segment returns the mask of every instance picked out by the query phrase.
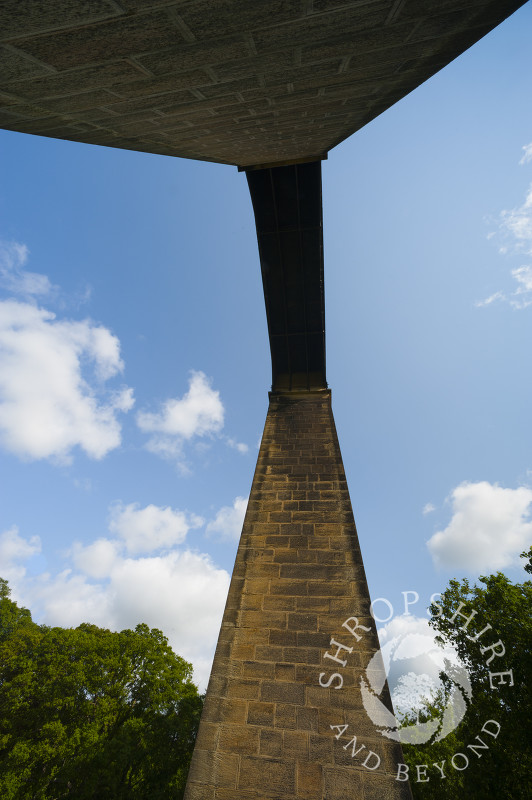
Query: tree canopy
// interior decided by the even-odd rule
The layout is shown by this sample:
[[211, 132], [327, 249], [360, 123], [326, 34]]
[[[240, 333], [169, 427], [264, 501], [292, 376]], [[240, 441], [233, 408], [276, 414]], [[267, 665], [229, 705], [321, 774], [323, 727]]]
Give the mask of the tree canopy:
[[[409, 765], [412, 790], [416, 800], [484, 800], [488, 797], [496, 797], [500, 800], [531, 800], [530, 775], [532, 771], [532, 754], [530, 730], [532, 711], [532, 581], [513, 584], [504, 574], [499, 572], [493, 575], [479, 577], [479, 584], [470, 585], [467, 580], [451, 580], [439, 603], [431, 606], [431, 624], [437, 632], [440, 642], [453, 644], [460, 659], [468, 671], [472, 686], [472, 698], [462, 721], [455, 730], [439, 742], [403, 746], [405, 761]], [[420, 721], [441, 716], [446, 694], [444, 690], [420, 711]], [[532, 574], [532, 548], [521, 556], [527, 559], [525, 570]], [[449, 680], [442, 674], [444, 687], [449, 688]]]
[[114, 632], [89, 624], [67, 629], [35, 624], [29, 611], [11, 600], [8, 583], [0, 578], [0, 796], [5, 800], [58, 800], [64, 798], [110, 800], [166, 800], [182, 798], [203, 701], [192, 681], [192, 666], [173, 652], [161, 631], [140, 623], [134, 630]]

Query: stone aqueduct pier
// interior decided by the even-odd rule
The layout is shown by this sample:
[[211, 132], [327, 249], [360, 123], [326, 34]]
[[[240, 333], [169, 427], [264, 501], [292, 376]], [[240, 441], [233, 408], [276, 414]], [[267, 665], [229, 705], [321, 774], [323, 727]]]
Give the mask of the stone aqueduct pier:
[[[246, 172], [255, 214], [272, 361], [272, 388], [268, 413], [185, 796], [189, 800], [407, 800], [412, 797], [407, 781], [397, 781], [397, 765], [402, 762], [401, 746], [381, 735], [363, 707], [359, 683], [378, 645], [367, 586], [326, 383], [321, 184], [321, 163], [330, 149], [391, 106], [481, 38], [523, 4], [523, 0], [105, 0], [38, 3], [6, 0], [0, 12], [0, 127], [13, 131], [146, 152], [232, 164]], [[379, 698], [392, 711], [387, 687]]]

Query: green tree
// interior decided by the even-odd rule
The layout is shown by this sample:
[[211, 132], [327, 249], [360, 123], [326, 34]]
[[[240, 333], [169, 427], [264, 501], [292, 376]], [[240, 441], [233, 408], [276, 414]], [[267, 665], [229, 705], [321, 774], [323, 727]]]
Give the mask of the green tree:
[[[479, 584], [471, 586], [467, 580], [451, 580], [439, 603], [431, 606], [431, 624], [437, 632], [440, 642], [452, 644], [469, 673], [472, 686], [472, 699], [460, 725], [440, 742], [404, 746], [405, 761], [409, 764], [412, 789], [416, 800], [457, 800], [496, 797], [500, 800], [529, 800], [532, 796], [530, 785], [532, 758], [530, 723], [532, 712], [532, 581], [514, 584], [500, 572], [493, 575], [480, 577]], [[445, 690], [421, 710], [421, 719], [441, 717], [445, 699]], [[532, 574], [532, 548], [521, 555], [528, 560], [524, 570]], [[444, 779], [435, 765], [442, 765]], [[419, 772], [418, 765], [427, 765], [427, 769]], [[446, 689], [451, 685], [442, 675]], [[453, 758], [459, 752], [466, 757], [456, 756], [453, 766]], [[488, 748], [481, 747], [479, 740]]]
[[77, 800], [162, 800], [182, 798], [201, 710], [202, 701], [192, 680], [192, 666], [173, 652], [162, 633], [143, 624], [117, 633], [85, 623], [74, 629], [51, 628], [33, 623], [29, 610], [18, 607], [10, 598], [7, 582], [0, 579], [0, 796], [5, 800], [57, 800], [68, 797]]

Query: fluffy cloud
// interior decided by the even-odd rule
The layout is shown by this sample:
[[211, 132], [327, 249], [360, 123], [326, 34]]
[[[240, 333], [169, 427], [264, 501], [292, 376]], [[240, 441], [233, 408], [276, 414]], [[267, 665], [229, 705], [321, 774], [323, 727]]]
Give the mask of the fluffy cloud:
[[167, 399], [158, 413], [140, 412], [137, 416], [137, 424], [143, 432], [152, 434], [146, 446], [149, 450], [165, 457], [180, 459], [182, 455], [183, 443], [195, 437], [204, 437], [219, 434], [224, 426], [224, 408], [218, 391], [213, 390], [209, 381], [202, 371], [192, 371], [188, 391], [183, 397]]
[[237, 497], [232, 506], [226, 506], [221, 508], [216, 515], [214, 519], [207, 524], [206, 529], [207, 534], [213, 534], [217, 535], [222, 539], [232, 541], [238, 541], [240, 537], [249, 498]]
[[526, 487], [507, 489], [485, 481], [476, 483], [464, 483], [454, 489], [451, 496], [453, 515], [446, 528], [434, 534], [427, 543], [434, 564], [439, 567], [479, 572], [498, 570], [518, 563], [520, 552], [529, 546], [532, 541], [532, 522], [529, 517], [532, 500], [532, 490]]
[[47, 276], [23, 270], [30, 254], [26, 245], [13, 242], [0, 241], [0, 286], [12, 293], [19, 294], [24, 296], [45, 295], [49, 294], [53, 288]]
[[127, 551], [134, 554], [150, 552], [163, 548], [169, 548], [182, 543], [190, 529], [200, 527], [203, 523], [202, 518], [175, 510], [169, 507], [162, 508], [151, 504], [143, 508], [139, 508], [137, 504], [131, 504], [126, 506], [118, 505], [112, 509], [112, 517], [109, 527], [110, 531], [119, 535], [125, 543]]
[[133, 404], [132, 390], [126, 387], [114, 392], [107, 389], [105, 382], [123, 370], [119, 340], [108, 329], [88, 321], [57, 320], [54, 313], [25, 302], [7, 300], [0, 303], [0, 443], [9, 451], [21, 457], [32, 459], [55, 458], [63, 461], [68, 460], [74, 447], [80, 446], [90, 458], [100, 459], [120, 444], [120, 426], [116, 413], [129, 411]]
[[150, 505], [144, 507], [115, 505], [111, 510], [110, 531], [118, 538], [100, 538], [87, 545], [76, 542], [67, 555], [67, 567], [57, 574], [42, 573], [36, 577], [27, 578], [24, 562], [41, 549], [39, 539], [25, 540], [15, 528], [0, 535], [0, 561], [3, 575], [10, 580], [17, 601], [37, 612], [36, 616], [49, 625], [74, 626], [86, 621], [115, 630], [133, 627], [140, 622], [162, 629], [175, 651], [194, 664], [196, 680], [205, 688], [220, 626], [229, 584], [229, 573], [213, 564], [208, 555], [174, 547], [182, 543], [188, 530], [201, 524], [200, 518], [172, 509]]
[[70, 553], [74, 566], [87, 576], [97, 579], [107, 578], [112, 572], [114, 566], [120, 557], [123, 546], [121, 542], [104, 538], [99, 538], [87, 546], [83, 546], [79, 542], [75, 542]]

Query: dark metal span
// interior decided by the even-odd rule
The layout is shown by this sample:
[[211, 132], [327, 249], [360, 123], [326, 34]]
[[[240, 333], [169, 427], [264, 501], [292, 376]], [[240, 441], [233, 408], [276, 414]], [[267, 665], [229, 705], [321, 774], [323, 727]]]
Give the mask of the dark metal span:
[[284, 392], [322, 389], [327, 387], [325, 367], [325, 327], [324, 304], [321, 161], [246, 171], [254, 210], [265, 299], [272, 363], [272, 390]]

